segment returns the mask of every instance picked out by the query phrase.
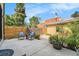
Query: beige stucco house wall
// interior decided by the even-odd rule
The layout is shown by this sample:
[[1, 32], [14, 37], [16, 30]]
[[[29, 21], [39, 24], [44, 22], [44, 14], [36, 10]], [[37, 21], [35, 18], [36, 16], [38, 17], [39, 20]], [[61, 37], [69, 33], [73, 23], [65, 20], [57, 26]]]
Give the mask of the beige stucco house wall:
[[[54, 25], [52, 23], [58, 22], [61, 21], [61, 18], [57, 17], [55, 18], [53, 18], [45, 20], [44, 23], [38, 24], [37, 27], [40, 28], [42, 33], [45, 34], [52, 34], [52, 35], [56, 33], [56, 26], [58, 25]], [[53, 25], [49, 25], [50, 24], [51, 24]], [[47, 26], [46, 27], [46, 25], [47, 25]]]
[[53, 36], [56, 32], [56, 26], [48, 26], [47, 29], [47, 34], [52, 34]]

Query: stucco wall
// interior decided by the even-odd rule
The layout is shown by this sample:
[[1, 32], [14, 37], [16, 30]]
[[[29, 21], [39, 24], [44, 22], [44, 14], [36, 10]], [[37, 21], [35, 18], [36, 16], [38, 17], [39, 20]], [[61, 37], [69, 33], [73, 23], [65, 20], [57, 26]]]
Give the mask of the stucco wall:
[[47, 34], [52, 34], [52, 35], [56, 33], [56, 26], [48, 26], [47, 29]]

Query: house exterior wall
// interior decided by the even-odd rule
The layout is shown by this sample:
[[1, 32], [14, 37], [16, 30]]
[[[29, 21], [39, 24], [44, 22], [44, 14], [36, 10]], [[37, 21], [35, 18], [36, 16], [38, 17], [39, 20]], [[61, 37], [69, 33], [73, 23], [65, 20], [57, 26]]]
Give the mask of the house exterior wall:
[[56, 26], [48, 26], [47, 29], [47, 34], [49, 34], [54, 35], [56, 32]]
[[61, 18], [57, 17], [58, 18], [53, 18], [45, 20], [44, 23], [38, 24], [37, 27], [40, 28], [42, 33], [45, 34], [52, 34], [52, 35], [56, 33], [56, 25], [52, 25], [54, 24], [47, 26], [46, 25], [56, 22], [60, 22], [61, 20]]
[[45, 28], [42, 28], [42, 33], [45, 34], [47, 33], [47, 28], [43, 27]]

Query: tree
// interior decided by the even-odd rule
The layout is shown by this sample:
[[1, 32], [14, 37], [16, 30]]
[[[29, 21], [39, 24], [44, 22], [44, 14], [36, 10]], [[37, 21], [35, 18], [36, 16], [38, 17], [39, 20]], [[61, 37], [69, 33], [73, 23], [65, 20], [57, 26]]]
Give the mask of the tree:
[[11, 26], [15, 24], [15, 22], [11, 16], [7, 15], [5, 15], [5, 24], [9, 26]]
[[16, 7], [15, 9], [16, 13], [12, 15], [16, 23], [16, 25], [20, 26], [18, 25], [24, 25], [24, 20], [26, 16], [25, 14], [25, 10], [24, 3], [18, 3], [17, 2]]
[[24, 3], [17, 3], [16, 6], [15, 10], [16, 12], [12, 15], [11, 16], [7, 15], [4, 17], [6, 18], [5, 21], [6, 25], [10, 25], [8, 26], [14, 25], [21, 26], [19, 25], [24, 25], [24, 20], [26, 16], [25, 14], [25, 10]]
[[37, 27], [37, 24], [39, 24], [39, 17], [34, 16], [30, 18], [30, 27]]
[[79, 12], [77, 11], [75, 12], [70, 16], [73, 17], [76, 18], [74, 17], [79, 17]]

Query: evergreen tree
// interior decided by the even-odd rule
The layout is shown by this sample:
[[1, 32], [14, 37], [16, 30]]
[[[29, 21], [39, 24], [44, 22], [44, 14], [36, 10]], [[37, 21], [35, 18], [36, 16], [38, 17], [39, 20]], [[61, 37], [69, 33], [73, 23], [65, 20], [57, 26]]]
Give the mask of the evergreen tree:
[[24, 20], [26, 16], [25, 14], [25, 10], [24, 3], [17, 3], [16, 6], [15, 10], [16, 12], [13, 16], [14, 19], [16, 23], [16, 25], [21, 26], [19, 25], [24, 25]]

